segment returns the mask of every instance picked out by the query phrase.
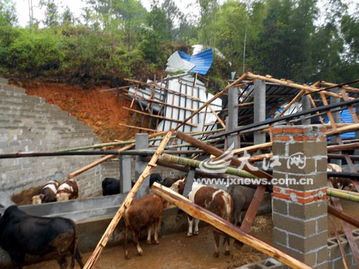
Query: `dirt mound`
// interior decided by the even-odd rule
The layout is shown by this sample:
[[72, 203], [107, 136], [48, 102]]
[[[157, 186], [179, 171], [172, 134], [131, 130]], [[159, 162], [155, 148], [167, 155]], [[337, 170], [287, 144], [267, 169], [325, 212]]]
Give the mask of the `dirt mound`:
[[57, 105], [63, 110], [82, 121], [87, 125], [93, 128], [95, 134], [101, 138], [105, 142], [117, 140], [125, 140], [131, 138], [136, 132], [136, 130], [125, 127], [119, 125], [119, 123], [131, 125], [137, 125], [139, 120], [137, 115], [131, 115], [128, 110], [123, 109], [123, 106], [130, 106], [130, 101], [121, 96], [117, 96], [112, 93], [101, 90], [109, 87], [102, 87], [87, 89], [78, 86], [61, 83], [45, 82], [23, 82], [20, 86], [26, 89], [26, 94], [44, 98], [47, 103]]

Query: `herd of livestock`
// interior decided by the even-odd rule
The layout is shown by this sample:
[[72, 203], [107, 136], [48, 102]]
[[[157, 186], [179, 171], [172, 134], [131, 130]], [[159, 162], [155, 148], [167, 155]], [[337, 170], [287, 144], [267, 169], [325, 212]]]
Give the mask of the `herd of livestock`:
[[[7, 208], [0, 217], [0, 246], [8, 252], [13, 264], [13, 268], [21, 268], [25, 263], [25, 254], [42, 255], [54, 253], [61, 269], [68, 268], [67, 256], [71, 256], [70, 268], [74, 268], [76, 260], [82, 268], [83, 262], [78, 247], [78, 238], [75, 224], [72, 220], [60, 217], [43, 217], [31, 216], [20, 210], [16, 205]], [[120, 225], [124, 233], [124, 256], [129, 259], [127, 243], [129, 232], [131, 232], [133, 241], [136, 247], [138, 255], [143, 255], [139, 241], [142, 230], [147, 232], [147, 243], [159, 244], [159, 234], [162, 212], [168, 205], [166, 200], [155, 194], [151, 193], [139, 198], [133, 199], [130, 205], [125, 211], [124, 220]], [[241, 225], [243, 210], [247, 208], [253, 197], [255, 189], [247, 186], [231, 185], [226, 191], [216, 187], [204, 185], [194, 182], [188, 197], [194, 203], [214, 213], [224, 219], [237, 225]], [[79, 189], [75, 181], [71, 179], [61, 184], [55, 181], [50, 181], [41, 189], [39, 193], [33, 196], [33, 204], [61, 201], [77, 198]], [[150, 177], [150, 187], [155, 181], [169, 188], [182, 195], [187, 178], [183, 177], [162, 179], [159, 174], [153, 173]], [[220, 240], [223, 236], [224, 252], [225, 256], [230, 254], [230, 237], [213, 228], [215, 247], [214, 256], [219, 257]], [[102, 182], [103, 195], [111, 195], [120, 193], [120, 180], [106, 177]], [[188, 227], [187, 236], [197, 235], [199, 231], [199, 220], [188, 216]], [[339, 188], [350, 187], [345, 181], [332, 182], [335, 187]], [[339, 166], [328, 164], [328, 171], [341, 169]], [[236, 240], [235, 245], [240, 248], [241, 243]]]

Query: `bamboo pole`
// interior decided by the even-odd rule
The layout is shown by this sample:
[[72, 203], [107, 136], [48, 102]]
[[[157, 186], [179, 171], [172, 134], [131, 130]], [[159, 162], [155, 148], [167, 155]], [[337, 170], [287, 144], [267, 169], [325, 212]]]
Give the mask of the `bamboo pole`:
[[233, 154], [238, 154], [246, 152], [251, 151], [262, 149], [268, 148], [272, 147], [272, 142], [266, 142], [268, 143], [264, 143], [251, 146], [235, 149], [231, 152], [233, 152]]
[[325, 135], [330, 135], [342, 133], [346, 132], [355, 131], [359, 129], [359, 123], [354, 123], [356, 124], [352, 124], [348, 126], [340, 127], [335, 129], [329, 130], [325, 132], [327, 134]]
[[308, 91], [312, 93], [318, 92], [322, 92], [326, 94], [327, 95], [339, 98], [341, 98], [341, 95], [335, 93], [324, 91], [322, 90], [324, 89], [319, 89], [311, 86], [305, 85], [303, 85], [286, 80], [282, 80], [276, 79], [269, 77], [258, 75], [248, 72], [247, 74], [247, 78], [250, 79], [257, 79], [275, 83], [286, 86], [294, 88], [302, 89]]
[[150, 161], [126, 197], [120, 208], [119, 208], [96, 247], [94, 251], [88, 260], [83, 268], [85, 269], [89, 269], [93, 267], [101, 254], [102, 251], [123, 215], [125, 211], [125, 209], [129, 207], [135, 195], [141, 186], [144, 181], [150, 174], [153, 168], [156, 167], [156, 163], [163, 151], [166, 145], [169, 141], [172, 135], [172, 131], [169, 131], [163, 139], [158, 148], [152, 157]]
[[349, 215], [344, 212], [337, 209], [331, 205], [328, 205], [328, 213], [329, 213], [336, 217], [340, 218], [340, 219], [345, 221], [350, 224], [359, 228], [359, 220]]
[[[182, 157], [175, 156], [167, 154], [163, 154], [160, 158], [161, 161], [169, 162], [186, 166], [194, 167], [195, 168], [199, 168], [200, 162], [200, 161]], [[255, 176], [248, 172], [244, 170], [240, 170], [236, 168], [228, 167], [224, 173], [241, 177], [250, 178], [255, 178]]]
[[212, 113], [216, 118], [221, 125], [223, 129], [224, 128], [225, 129], [226, 127], [225, 123], [223, 121], [217, 114], [214, 110], [211, 105], [208, 105], [208, 106]]
[[327, 191], [327, 195], [330, 196], [347, 200], [357, 202], [359, 202], [359, 193], [350, 191], [341, 190], [333, 188], [328, 188]]
[[179, 208], [184, 211], [188, 214], [195, 218], [199, 219], [206, 222], [225, 233], [234, 238], [250, 246], [267, 255], [272, 257], [285, 264], [293, 268], [303, 269], [310, 268], [309, 266], [297, 260], [283, 252], [256, 238], [244, 232], [240, 229], [234, 225], [211, 212], [191, 202], [191, 201], [170, 189], [163, 186], [157, 183], [154, 183], [151, 189], [157, 194], [169, 202], [173, 203]]
[[137, 129], [146, 131], [153, 132], [153, 133], [157, 132], [157, 130], [149, 128], [141, 127], [130, 125], [119, 123], [118, 125], [134, 129]]
[[[130, 108], [124, 106], [123, 108], [129, 111], [140, 114], [147, 116], [161, 119], [175, 122], [179, 123], [183, 123], [183, 121], [175, 119], [169, 118], [163, 116], [151, 114], [152, 113], [147, 113], [142, 111]], [[185, 124], [193, 127], [197, 127], [197, 124], [190, 123], [186, 122]]]
[[293, 98], [287, 106], [283, 109], [278, 116], [279, 117], [280, 117], [289, 109], [291, 105], [295, 103], [305, 92], [305, 90], [301, 89], [303, 90], [300, 90], [298, 94]]
[[[86, 171], [104, 162], [117, 156], [118, 155], [109, 155], [102, 157], [102, 158], [91, 163], [82, 168], [79, 169], [69, 174], [68, 174], [67, 178], [69, 179], [73, 178]], [[131, 148], [135, 145], [134, 144], [130, 144], [130, 145], [124, 147], [118, 150], [118, 152], [122, 152]]]

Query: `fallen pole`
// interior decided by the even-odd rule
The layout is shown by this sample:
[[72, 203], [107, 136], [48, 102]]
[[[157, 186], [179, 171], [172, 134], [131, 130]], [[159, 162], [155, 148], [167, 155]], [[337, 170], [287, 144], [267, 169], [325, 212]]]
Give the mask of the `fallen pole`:
[[154, 183], [151, 189], [157, 194], [169, 202], [173, 203], [179, 208], [184, 211], [188, 214], [195, 218], [199, 219], [208, 223], [217, 229], [218, 229], [232, 237], [250, 246], [267, 255], [272, 257], [281, 262], [293, 268], [303, 269], [307, 269], [311, 268], [311, 267], [297, 260], [283, 252], [260, 240], [246, 233], [239, 228], [227, 221], [223, 219], [211, 212], [195, 204], [181, 195], [159, 184]]
[[150, 174], [153, 168], [156, 167], [156, 163], [158, 159], [162, 153], [166, 145], [169, 141], [173, 131], [169, 131], [163, 139], [159, 146], [157, 150], [153, 155], [150, 161], [128, 194], [113, 218], [110, 223], [102, 237], [98, 243], [94, 251], [89, 258], [83, 268], [85, 269], [89, 269], [93, 267], [97, 261], [103, 249], [106, 245], [111, 235], [124, 214], [126, 208], [128, 208], [139, 189], [144, 181]]
[[359, 220], [352, 217], [342, 211], [341, 211], [337, 209], [331, 205], [328, 205], [328, 213], [329, 213], [336, 217], [340, 218], [340, 219], [345, 221], [350, 224], [359, 228]]
[[[109, 155], [102, 157], [102, 158], [91, 163], [86, 166], [75, 171], [69, 174], [68, 174], [67, 178], [69, 179], [73, 178], [86, 171], [104, 162], [117, 156], [118, 155]], [[118, 150], [118, 152], [121, 152], [129, 149], [134, 146], [134, 144], [130, 144], [130, 145], [124, 147]]]
[[[163, 154], [160, 158], [161, 161], [169, 162], [186, 166], [194, 167], [195, 168], [199, 168], [200, 164], [200, 161], [182, 157], [175, 156], [167, 154]], [[225, 172], [227, 174], [233, 175], [246, 178], [255, 178], [256, 176], [244, 170], [240, 170], [236, 168], [228, 167]]]
[[347, 200], [357, 202], [359, 202], [359, 193], [350, 191], [341, 190], [333, 188], [328, 188], [327, 191], [327, 195], [330, 196]]
[[[264, 185], [259, 185], [256, 190], [253, 198], [249, 206], [244, 218], [242, 222], [241, 229], [246, 232], [250, 232], [250, 228], [253, 223], [261, 203], [263, 199], [266, 188]], [[199, 140], [185, 134], [181, 132], [177, 132], [176, 136], [181, 139], [207, 152], [216, 156], [221, 156], [224, 152], [217, 148], [210, 145], [206, 144]], [[248, 165], [244, 163], [244, 164], [237, 158], [233, 157], [231, 160], [231, 164], [241, 167], [246, 171], [249, 172], [259, 178], [264, 178], [268, 180], [272, 180], [272, 176], [265, 172], [260, 170], [256, 171], [252, 171]]]

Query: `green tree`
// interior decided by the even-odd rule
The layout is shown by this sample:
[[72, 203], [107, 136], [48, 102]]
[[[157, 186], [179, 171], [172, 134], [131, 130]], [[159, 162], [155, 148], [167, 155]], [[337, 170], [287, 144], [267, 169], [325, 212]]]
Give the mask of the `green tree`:
[[0, 0], [0, 26], [11, 25], [13, 25], [17, 21], [14, 4], [12, 1], [13, 0]]
[[70, 25], [74, 24], [74, 16], [72, 12], [71, 11], [67, 5], [62, 15], [62, 24], [65, 25]]
[[54, 0], [41, 0], [39, 4], [43, 7], [45, 7], [45, 18], [44, 23], [47, 27], [51, 27], [58, 26], [59, 24], [59, 17], [58, 8]]

